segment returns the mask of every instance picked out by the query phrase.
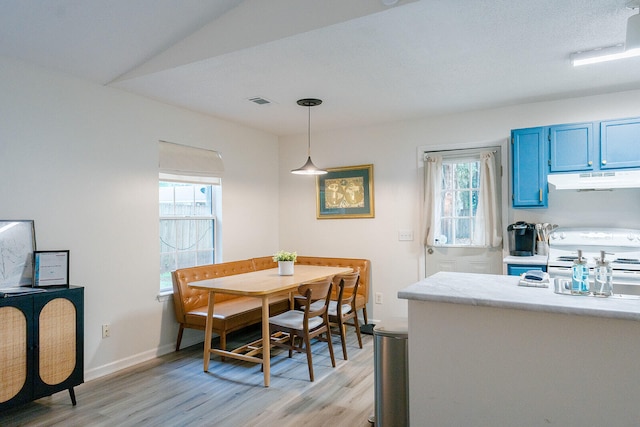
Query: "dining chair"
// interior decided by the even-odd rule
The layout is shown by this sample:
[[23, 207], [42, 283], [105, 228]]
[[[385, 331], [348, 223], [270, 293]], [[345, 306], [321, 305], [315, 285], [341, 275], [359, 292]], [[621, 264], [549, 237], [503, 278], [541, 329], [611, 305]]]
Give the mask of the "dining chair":
[[[269, 318], [270, 337], [277, 332], [283, 332], [289, 334], [289, 340], [272, 339], [270, 345], [287, 348], [291, 359], [293, 350], [300, 352], [306, 352], [310, 381], [314, 382], [314, 376], [310, 340], [315, 337], [322, 338], [322, 334], [326, 334], [326, 339], [333, 368], [336, 366], [331, 338], [331, 334], [327, 310], [331, 296], [332, 278], [328, 278], [323, 280], [302, 284], [297, 289], [299, 296], [295, 300], [302, 305], [302, 310], [293, 309]], [[317, 302], [312, 309], [312, 301]], [[300, 344], [295, 343], [299, 338]]]
[[[330, 302], [327, 309], [330, 325], [336, 326], [341, 339], [344, 360], [348, 360], [346, 345], [346, 325], [354, 326], [358, 340], [359, 347], [363, 349], [360, 327], [357, 315], [356, 306], [356, 298], [359, 281], [359, 272], [354, 272], [334, 276], [333, 281], [333, 287], [336, 292]], [[317, 301], [311, 304], [312, 309], [316, 308], [322, 301]], [[348, 322], [353, 319], [353, 323]]]

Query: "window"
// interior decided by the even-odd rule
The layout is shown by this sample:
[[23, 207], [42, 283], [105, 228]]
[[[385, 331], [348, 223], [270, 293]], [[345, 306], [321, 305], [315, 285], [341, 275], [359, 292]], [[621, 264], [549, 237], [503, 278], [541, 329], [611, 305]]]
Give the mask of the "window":
[[441, 197], [440, 226], [441, 234], [436, 239], [439, 244], [464, 245], [472, 245], [478, 204], [479, 178], [479, 160], [469, 161], [443, 160], [442, 169]]
[[172, 283], [171, 272], [179, 268], [215, 263], [216, 219], [216, 203], [219, 199], [220, 185], [214, 185], [172, 182], [159, 181], [160, 253], [160, 292], [172, 290]]
[[172, 290], [171, 272], [176, 269], [214, 263], [220, 260], [221, 245], [217, 226], [221, 213], [221, 181], [224, 169], [221, 154], [216, 151], [187, 146], [159, 140], [159, 227], [160, 249], [160, 292], [167, 292]]
[[500, 180], [496, 175], [496, 161], [499, 166], [499, 158], [500, 148], [486, 148], [488, 149], [459, 150], [425, 153], [425, 182], [424, 221], [425, 227], [424, 242], [426, 246], [451, 246], [496, 247], [502, 243], [499, 208], [500, 204]]

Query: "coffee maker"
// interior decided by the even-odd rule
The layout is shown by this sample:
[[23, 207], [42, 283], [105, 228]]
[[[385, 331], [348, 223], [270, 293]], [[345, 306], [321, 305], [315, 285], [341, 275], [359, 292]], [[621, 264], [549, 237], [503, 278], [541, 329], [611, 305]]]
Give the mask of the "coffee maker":
[[536, 240], [535, 224], [527, 223], [523, 221], [520, 221], [508, 226], [509, 244], [509, 253], [513, 256], [532, 256], [535, 254]]

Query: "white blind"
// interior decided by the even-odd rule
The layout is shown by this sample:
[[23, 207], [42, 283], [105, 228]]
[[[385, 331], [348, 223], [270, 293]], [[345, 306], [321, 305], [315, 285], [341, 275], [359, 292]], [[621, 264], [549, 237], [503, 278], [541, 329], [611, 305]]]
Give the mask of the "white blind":
[[164, 181], [185, 182], [191, 182], [215, 184], [219, 184], [224, 171], [224, 167], [221, 155], [217, 151], [191, 147], [165, 141], [159, 141], [159, 178]]

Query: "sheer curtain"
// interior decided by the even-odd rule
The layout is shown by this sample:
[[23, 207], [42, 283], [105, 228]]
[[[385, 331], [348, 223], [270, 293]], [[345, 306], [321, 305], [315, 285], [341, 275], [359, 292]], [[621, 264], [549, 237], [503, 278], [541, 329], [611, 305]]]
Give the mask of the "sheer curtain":
[[424, 245], [429, 246], [434, 246], [435, 242], [435, 237], [440, 235], [440, 218], [442, 195], [442, 156], [429, 154], [425, 161], [425, 192], [423, 212], [424, 212]]
[[495, 156], [493, 152], [489, 151], [480, 152], [480, 170], [479, 177], [480, 181], [477, 212], [476, 217], [476, 225], [474, 235], [474, 243], [479, 246], [494, 247], [500, 246], [502, 242], [502, 232], [498, 202], [498, 191], [496, 187], [496, 175]]

